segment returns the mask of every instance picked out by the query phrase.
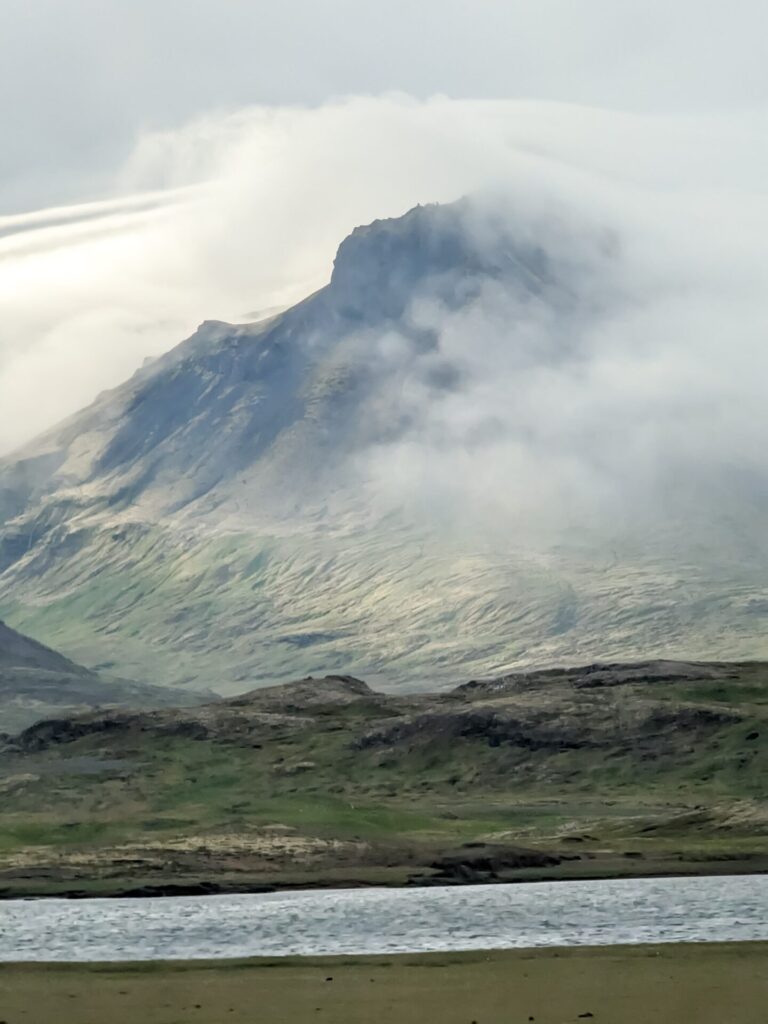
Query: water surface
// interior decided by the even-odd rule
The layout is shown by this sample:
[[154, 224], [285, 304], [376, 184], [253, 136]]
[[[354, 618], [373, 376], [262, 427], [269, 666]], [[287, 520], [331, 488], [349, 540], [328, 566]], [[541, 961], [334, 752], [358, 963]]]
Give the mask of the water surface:
[[768, 875], [731, 877], [635, 879], [413, 889], [375, 889], [147, 899], [19, 900], [0, 902], [0, 961], [86, 961], [414, 952], [548, 946], [631, 944], [650, 942], [768, 940]]

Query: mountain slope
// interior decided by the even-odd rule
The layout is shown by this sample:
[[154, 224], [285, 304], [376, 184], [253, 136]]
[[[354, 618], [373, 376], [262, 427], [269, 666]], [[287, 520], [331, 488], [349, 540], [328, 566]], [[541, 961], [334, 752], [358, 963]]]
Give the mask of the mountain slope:
[[346, 669], [392, 686], [438, 683], [527, 663], [641, 655], [745, 657], [768, 653], [768, 551], [764, 537], [765, 482], [670, 455], [650, 480], [628, 458], [617, 434], [588, 423], [589, 406], [556, 424], [536, 399], [559, 380], [565, 405], [586, 374], [596, 337], [606, 338], [636, 300], [626, 293], [620, 246], [605, 230], [529, 221], [524, 211], [478, 200], [416, 209], [400, 218], [358, 229], [340, 246], [329, 285], [293, 308], [254, 325], [203, 324], [192, 337], [0, 465], [0, 612], [27, 630], [110, 672], [235, 692], [263, 681]]
[[155, 707], [189, 701], [190, 695], [186, 692], [118, 679], [109, 679], [71, 661], [57, 652], [17, 632], [0, 621], [0, 732], [12, 733], [41, 719], [55, 715], [72, 714], [89, 708], [127, 706]]

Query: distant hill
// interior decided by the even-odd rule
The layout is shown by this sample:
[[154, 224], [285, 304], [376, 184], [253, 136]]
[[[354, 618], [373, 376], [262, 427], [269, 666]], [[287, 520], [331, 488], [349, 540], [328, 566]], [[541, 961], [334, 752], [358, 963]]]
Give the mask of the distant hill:
[[12, 629], [0, 620], [0, 732], [12, 733], [40, 719], [101, 707], [137, 707], [154, 708], [194, 700], [196, 695], [163, 687], [104, 677], [74, 662], [48, 647]]
[[351, 675], [304, 679], [192, 708], [97, 711], [40, 722], [0, 745], [0, 897], [5, 893], [160, 891], [211, 891], [276, 886], [404, 883], [720, 872], [768, 871], [766, 780], [768, 773], [768, 664], [642, 662], [545, 671], [467, 683], [446, 692], [404, 695], [378, 692]]
[[[617, 326], [643, 303], [616, 274], [623, 252], [604, 229], [566, 228], [556, 216], [532, 224], [525, 210], [469, 200], [425, 207], [357, 229], [340, 245], [329, 284], [289, 310], [252, 324], [204, 323], [190, 338], [0, 464], [0, 615], [101, 670], [228, 693], [312, 673], [351, 672], [393, 689], [427, 688], [526, 666], [646, 657], [768, 657], [768, 547], [765, 540], [766, 484], [752, 464], [710, 463], [706, 450], [663, 443], [664, 422], [647, 398], [637, 431], [626, 436], [624, 413], [593, 421], [593, 408], [612, 392], [611, 347]], [[604, 353], [594, 393], [583, 394], [597, 342]]]
[[0, 621], [0, 670], [17, 669], [25, 669], [64, 673], [85, 678], [96, 678], [95, 674], [48, 647], [8, 627], [4, 622]]

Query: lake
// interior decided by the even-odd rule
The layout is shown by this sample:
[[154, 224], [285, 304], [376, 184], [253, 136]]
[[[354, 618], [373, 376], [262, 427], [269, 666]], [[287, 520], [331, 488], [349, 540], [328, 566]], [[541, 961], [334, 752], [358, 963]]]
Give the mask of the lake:
[[433, 888], [304, 891], [291, 893], [135, 899], [15, 900], [0, 902], [0, 961], [87, 961], [390, 953], [556, 946], [751, 940], [768, 940], [768, 875], [729, 877], [641, 879]]

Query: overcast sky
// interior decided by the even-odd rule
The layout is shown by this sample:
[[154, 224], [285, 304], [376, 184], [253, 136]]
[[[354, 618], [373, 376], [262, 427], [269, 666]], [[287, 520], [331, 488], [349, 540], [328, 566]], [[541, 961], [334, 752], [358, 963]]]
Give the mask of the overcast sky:
[[[764, 223], [768, 94], [767, 17], [761, 0], [406, 0], [280, 0], [0, 0], [0, 452], [11, 448], [127, 376], [144, 358], [169, 348], [204, 318], [245, 319], [259, 308], [292, 301], [327, 278], [336, 244], [354, 224], [402, 212], [417, 201], [443, 200], [501, 181], [527, 189], [555, 167], [550, 186], [560, 202], [591, 203], [596, 182], [646, 195], [636, 209], [663, 209], [670, 192], [681, 196], [682, 232], [706, 212], [706, 238], [723, 243], [717, 279], [727, 280], [730, 266], [748, 269], [761, 250], [748, 225]], [[637, 245], [652, 243], [639, 231]]]
[[398, 90], [422, 98], [438, 93], [453, 97], [545, 99], [650, 112], [708, 111], [762, 106], [768, 97], [768, 61], [764, 58], [768, 16], [760, 0], [445, 0], [146, 0], [1, 0], [0, 11], [0, 208], [9, 213], [71, 199], [92, 198], [110, 189], [109, 176], [144, 131], [177, 126], [205, 112], [257, 104], [319, 104], [332, 97]]

